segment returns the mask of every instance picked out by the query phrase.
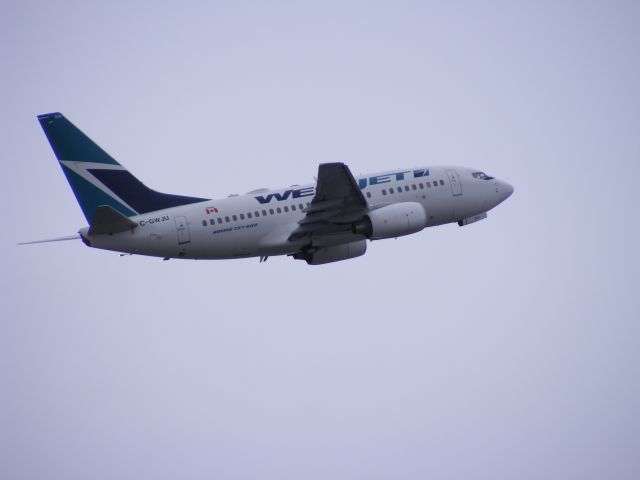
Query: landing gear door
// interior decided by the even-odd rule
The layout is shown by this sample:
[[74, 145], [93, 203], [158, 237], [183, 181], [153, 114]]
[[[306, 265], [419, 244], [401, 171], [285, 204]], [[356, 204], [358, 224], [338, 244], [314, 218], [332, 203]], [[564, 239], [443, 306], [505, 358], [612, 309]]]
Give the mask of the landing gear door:
[[446, 171], [449, 180], [453, 196], [458, 196], [462, 195], [462, 189], [459, 176], [456, 170], [450, 169]]
[[190, 233], [186, 217], [182, 216], [178, 216], [174, 219], [176, 227], [178, 244], [182, 245], [190, 243]]

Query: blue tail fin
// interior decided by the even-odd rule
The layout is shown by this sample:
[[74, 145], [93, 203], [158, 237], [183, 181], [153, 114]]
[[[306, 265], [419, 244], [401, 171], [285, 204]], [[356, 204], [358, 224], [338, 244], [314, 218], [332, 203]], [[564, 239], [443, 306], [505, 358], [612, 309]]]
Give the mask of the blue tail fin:
[[204, 201], [207, 199], [160, 193], [147, 187], [70, 122], [61, 113], [50, 113], [37, 116], [39, 121], [85, 216], [90, 225], [97, 208], [104, 205], [109, 206], [127, 217], [182, 205]]

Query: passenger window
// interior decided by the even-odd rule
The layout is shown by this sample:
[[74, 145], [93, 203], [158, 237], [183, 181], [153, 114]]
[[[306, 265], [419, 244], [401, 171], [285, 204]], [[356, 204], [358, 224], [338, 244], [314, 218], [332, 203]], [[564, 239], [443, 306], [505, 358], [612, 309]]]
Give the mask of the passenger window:
[[367, 198], [371, 198], [371, 192], [367, 192], [366, 194]]
[[238, 220], [237, 215], [232, 215], [232, 217], [233, 221], [237, 221]]
[[304, 206], [301, 202], [301, 204], [299, 204], [299, 208], [300, 210], [304, 210]]
[[218, 217], [217, 220], [218, 224], [224, 223], [223, 222], [223, 221], [221, 217]]
[[389, 192], [390, 194], [394, 194], [394, 188], [389, 188]]
[[440, 180], [440, 185], [442, 186], [446, 185], [445, 184], [443, 180]]
[[229, 216], [225, 216], [225, 222], [228, 222], [226, 223], [230, 222], [230, 218]]
[[247, 218], [251, 219], [252, 217], [252, 213], [250, 212], [247, 213]]
[[214, 225], [215, 223], [215, 219], [210, 219], [209, 221], [210, 225]]
[[289, 210], [288, 206], [284, 206], [284, 211], [286, 212], [290, 211]]
[[262, 214], [263, 216], [267, 216], [267, 212], [266, 210], [262, 210]]
[[408, 185], [407, 185], [404, 187], [406, 189], [404, 190], [408, 192], [410, 189]]
[[207, 226], [207, 222], [208, 221], [204, 220], [202, 221], [202, 225], [206, 227]]
[[386, 197], [387, 193], [386, 189], [382, 189], [381, 192], [384, 197], [385, 195]]
[[254, 213], [255, 217], [259, 217], [260, 216], [259, 211], [255, 211]]
[[415, 184], [412, 184], [412, 190], [415, 190], [413, 191], [417, 190], [417, 188]]
[[282, 211], [280, 207], [277, 207], [276, 210], [278, 214], [282, 213]]
[[274, 211], [274, 209], [269, 209], [269, 212], [272, 216], [275, 212]]
[[245, 219], [245, 215], [244, 214], [240, 214], [240, 219], [243, 220]]
[[426, 184], [427, 188], [431, 188], [431, 183], [430, 182], [426, 182]]
[[296, 210], [296, 206], [297, 205], [293, 204], [291, 206], [292, 211], [295, 211]]

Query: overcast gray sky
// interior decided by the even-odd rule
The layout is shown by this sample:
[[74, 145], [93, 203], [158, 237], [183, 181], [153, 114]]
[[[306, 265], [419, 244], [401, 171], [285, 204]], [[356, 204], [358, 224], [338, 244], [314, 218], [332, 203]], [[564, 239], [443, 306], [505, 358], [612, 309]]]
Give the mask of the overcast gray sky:
[[[3, 113], [0, 124], [5, 170], [0, 180], [3, 233], [0, 342], [0, 477], [4, 479], [257, 479], [397, 478], [498, 479], [640, 479], [640, 349], [637, 216], [640, 137], [640, 5], [634, 1], [470, 2], [35, 2], [4, 2], [0, 8]], [[477, 167], [515, 185], [515, 194], [476, 225], [439, 227], [405, 238], [372, 243], [362, 258], [316, 268], [285, 258], [226, 261], [164, 261], [88, 249], [79, 242], [16, 247], [15, 242], [75, 233], [85, 220], [36, 120], [36, 114], [60, 110], [146, 184], [164, 192], [211, 197], [312, 181], [319, 162], [344, 161], [357, 173], [417, 165], [447, 164]]]

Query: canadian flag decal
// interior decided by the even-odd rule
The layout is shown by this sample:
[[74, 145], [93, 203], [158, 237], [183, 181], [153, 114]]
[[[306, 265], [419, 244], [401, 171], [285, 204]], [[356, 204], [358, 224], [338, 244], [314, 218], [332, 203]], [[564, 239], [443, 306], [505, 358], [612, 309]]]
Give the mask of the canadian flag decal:
[[205, 209], [206, 213], [207, 214], [218, 213], [219, 211], [219, 209], [215, 207], [208, 207]]

